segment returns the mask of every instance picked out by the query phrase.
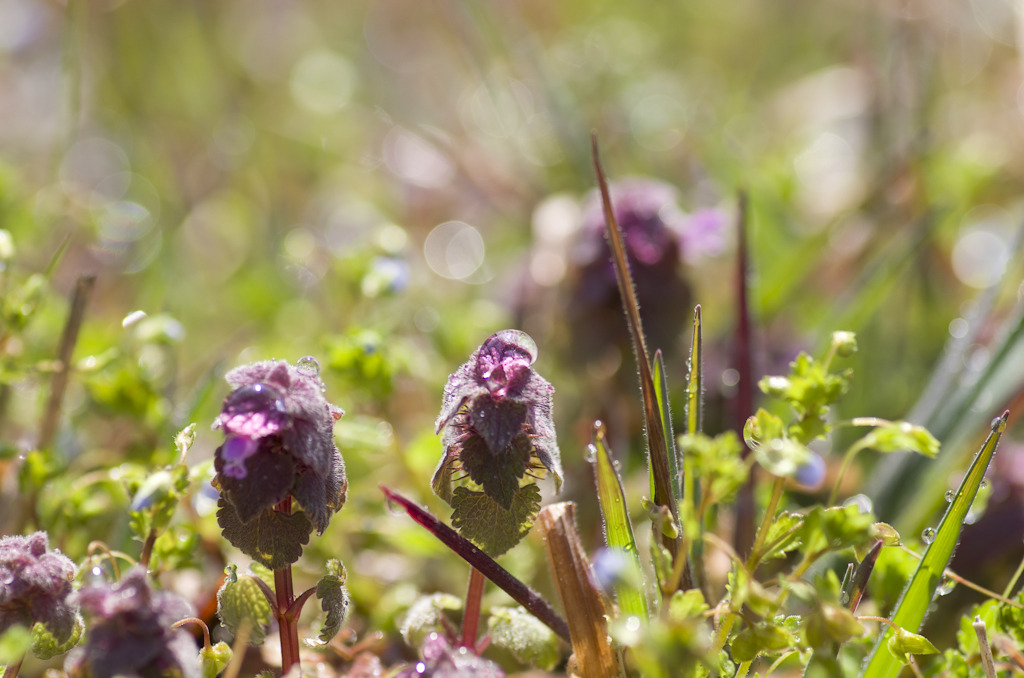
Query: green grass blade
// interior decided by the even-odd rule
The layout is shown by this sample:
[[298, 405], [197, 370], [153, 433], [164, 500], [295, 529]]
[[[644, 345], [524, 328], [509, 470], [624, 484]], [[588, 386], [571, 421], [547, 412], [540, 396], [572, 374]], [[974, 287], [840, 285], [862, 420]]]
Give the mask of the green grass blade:
[[643, 575], [633, 531], [626, 508], [626, 499], [619, 474], [612, 459], [611, 452], [607, 446], [604, 425], [597, 421], [591, 448], [597, 492], [603, 519], [606, 544], [610, 548], [621, 552], [626, 559], [630, 571], [626, 576], [618, 578], [615, 587], [616, 599], [623, 615], [636, 617], [645, 621], [650, 618], [643, 586]]
[[[914, 633], [919, 632], [927, 610], [943, 577], [944, 572], [954, 552], [964, 521], [977, 493], [1006, 424], [1009, 412], [1005, 411], [1001, 417], [993, 421], [992, 430], [971, 464], [953, 499], [942, 518], [936, 531], [934, 539], [928, 546], [914, 574], [904, 590], [891, 617], [892, 622], [898, 627]], [[887, 650], [886, 643], [894, 631], [888, 626], [878, 640], [862, 674], [862, 678], [893, 678], [898, 675], [903, 665]]]
[[[616, 277], [638, 366], [639, 377], [644, 413], [648, 458], [652, 481], [652, 498], [655, 505], [667, 507], [672, 519], [678, 524], [678, 504], [673, 486], [678, 486], [678, 479], [670, 473], [666, 433], [663, 428], [658, 406], [651, 365], [641, 322], [636, 294], [629, 268], [622, 233], [616, 220], [606, 179], [600, 162], [596, 134], [592, 134], [592, 151], [594, 167], [602, 200], [603, 209]], [[663, 543], [674, 559], [680, 548], [679, 539], [663, 535]]]
[[[700, 504], [700, 487], [697, 481], [693, 460], [687, 456], [683, 456], [683, 464], [681, 517], [684, 533], [684, 540], [689, 543], [689, 569], [695, 586], [702, 588], [705, 580], [703, 564], [703, 522], [697, 514], [697, 508]], [[699, 304], [694, 309], [693, 330], [689, 360], [689, 372], [687, 382], [686, 429], [687, 433], [697, 433], [702, 431], [702, 405], [703, 383], [702, 354], [702, 312]]]
[[[651, 369], [655, 402], [661, 425], [660, 429], [664, 439], [663, 444], [667, 452], [668, 471], [677, 505], [681, 498], [681, 488], [679, 480], [678, 457], [671, 414], [664, 360], [660, 348], [655, 354]], [[657, 486], [652, 478], [652, 490]]]

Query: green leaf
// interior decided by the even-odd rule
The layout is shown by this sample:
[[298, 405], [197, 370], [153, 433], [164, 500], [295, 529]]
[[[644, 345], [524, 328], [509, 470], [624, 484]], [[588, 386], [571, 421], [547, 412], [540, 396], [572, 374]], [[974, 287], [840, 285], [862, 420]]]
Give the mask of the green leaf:
[[453, 595], [442, 593], [436, 593], [418, 598], [408, 610], [401, 623], [399, 630], [406, 643], [413, 647], [420, 647], [423, 641], [430, 632], [444, 630], [441, 620], [446, 611], [456, 611], [462, 609], [462, 601]]
[[731, 648], [733, 659], [743, 662], [752, 660], [760, 653], [775, 654], [795, 646], [796, 642], [794, 634], [785, 628], [766, 623], [759, 623], [748, 627], [739, 632], [732, 641]]
[[855, 504], [843, 507], [832, 507], [828, 508], [816, 507], [807, 514], [798, 532], [804, 547], [805, 558], [814, 559], [830, 551], [836, 551], [873, 541], [872, 530], [875, 518], [869, 513], [863, 513]]
[[668, 614], [670, 619], [677, 622], [687, 619], [702, 619], [703, 613], [709, 609], [702, 592], [698, 589], [691, 589], [684, 591], [676, 591], [673, 595], [669, 602]]
[[84, 624], [81, 617], [77, 616], [70, 636], [62, 643], [54, 636], [44, 624], [38, 622], [31, 628], [31, 651], [37, 658], [45, 660], [65, 653], [78, 644], [84, 631]]
[[208, 648], [204, 647], [200, 649], [199, 656], [203, 678], [216, 678], [227, 666], [230, 662], [233, 654], [230, 646], [226, 643], [222, 641], [212, 645]]
[[296, 512], [289, 515], [273, 510], [264, 511], [248, 523], [241, 522], [233, 505], [222, 495], [218, 502], [217, 520], [223, 531], [223, 536], [233, 545], [244, 553], [271, 570], [278, 569], [297, 561], [301, 555], [303, 546], [308, 543], [310, 533], [313, 527], [304, 512]]
[[490, 610], [488, 621], [488, 630], [492, 643], [508, 650], [521, 662], [548, 671], [553, 669], [558, 663], [561, 657], [558, 637], [553, 631], [521, 607], [513, 608], [495, 607]]
[[782, 512], [769, 527], [764, 543], [763, 551], [758, 558], [759, 562], [772, 558], [782, 557], [787, 553], [801, 546], [802, 542], [800, 537], [799, 528], [804, 520], [804, 516], [796, 513]]
[[730, 501], [746, 480], [749, 472], [741, 457], [742, 445], [734, 432], [728, 431], [712, 438], [704, 434], [685, 434], [679, 438], [679, 446], [685, 459], [689, 459], [693, 463], [694, 474], [709, 495], [701, 500], [713, 504]]
[[[218, 615], [221, 621], [233, 636], [237, 634], [243, 623], [248, 623], [250, 627], [249, 643], [260, 645], [264, 640], [273, 615], [271, 604], [258, 584], [249, 576], [237, 577], [237, 567], [230, 563], [225, 569], [225, 581], [217, 593], [218, 607]], [[273, 580], [267, 581], [267, 574], [254, 568], [254, 576], [260, 576], [268, 586], [273, 586]]]
[[626, 500], [616, 463], [611, 457], [611, 452], [606, 445], [603, 425], [597, 423], [591, 448], [597, 493], [602, 515], [606, 545], [624, 554], [624, 559], [632, 571], [632, 576], [617, 577], [615, 583], [616, 599], [623, 614], [636, 617], [645, 621], [649, 618], [646, 597], [643, 590], [643, 573], [632, 527], [626, 508]]
[[349, 605], [349, 596], [345, 583], [347, 576], [345, 569], [340, 560], [332, 559], [326, 562], [327, 574], [317, 583], [316, 596], [321, 602], [321, 607], [326, 616], [316, 638], [310, 638], [305, 641], [308, 646], [314, 648], [325, 648], [340, 630], [347, 616]]
[[[884, 421], [881, 425], [875, 428], [862, 438], [858, 445], [865, 449], [870, 449], [883, 453], [889, 453], [903, 451], [912, 451], [932, 459], [939, 451], [940, 444], [929, 431], [923, 427], [904, 422], [894, 422]], [[855, 424], [859, 421], [854, 419]]]
[[[939, 524], [934, 540], [927, 547], [911, 579], [908, 583], [891, 617], [892, 622], [901, 629], [919, 631], [929, 606], [943, 578], [945, 570], [953, 554], [965, 519], [994, 454], [1008, 417], [1008, 411], [993, 421], [990, 434], [974, 458], [961, 483]], [[889, 639], [895, 635], [890, 627], [880, 637], [862, 674], [863, 678], [891, 678], [899, 674], [900, 666], [893, 653], [880, 650], [883, 644], [892, 649]], [[896, 649], [902, 652], [902, 641], [896, 641]]]
[[911, 655], [938, 654], [937, 648], [923, 636], [899, 628], [888, 638], [887, 647], [893, 657], [905, 665], [911, 662]]
[[811, 460], [812, 454], [806, 446], [792, 439], [786, 438], [775, 438], [757, 446], [754, 450], [755, 460], [772, 475], [783, 477], [793, 477], [799, 469]]
[[515, 494], [509, 509], [504, 508], [484, 493], [459, 486], [454, 489], [452, 499], [452, 524], [465, 538], [469, 539], [493, 557], [503, 554], [518, 543], [529, 531], [540, 508], [540, 490], [534, 482], [520, 488]]
[[151, 530], [161, 532], [168, 528], [183, 494], [189, 485], [189, 468], [183, 464], [160, 469], [150, 474], [135, 488], [129, 490], [133, 495], [129, 510], [132, 528], [141, 539], [145, 540]]

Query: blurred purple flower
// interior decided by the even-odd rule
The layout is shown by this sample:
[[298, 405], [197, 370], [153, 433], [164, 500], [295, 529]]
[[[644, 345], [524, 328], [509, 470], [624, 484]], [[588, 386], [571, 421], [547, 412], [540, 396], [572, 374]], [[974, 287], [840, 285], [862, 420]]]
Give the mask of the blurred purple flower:
[[150, 586], [144, 568], [136, 567], [124, 574], [119, 583], [86, 586], [72, 596], [90, 621], [85, 642], [70, 652], [64, 667], [71, 677], [110, 678], [117, 676], [172, 676], [186, 678], [198, 678], [201, 674], [196, 643], [186, 631], [171, 628], [175, 622], [195, 615], [190, 606], [183, 598], [172, 593], [153, 590]]
[[16, 624], [31, 628], [36, 623], [42, 623], [60, 644], [67, 642], [74, 633], [78, 616], [77, 608], [69, 602], [76, 570], [74, 563], [58, 551], [48, 550], [48, 535], [44, 532], [37, 532], [27, 537], [13, 536], [0, 538], [0, 635]]
[[553, 387], [531, 368], [537, 354], [537, 346], [527, 334], [518, 330], [504, 330], [489, 337], [458, 370], [450, 376], [445, 388], [441, 412], [436, 422], [437, 433], [443, 431], [444, 455], [434, 475], [433, 486], [438, 495], [449, 501], [451, 493], [451, 480], [456, 464], [493, 499], [508, 509], [520, 481], [535, 459], [561, 485], [562, 471], [552, 416]]
[[[693, 264], [706, 257], [720, 254], [725, 250], [727, 218], [721, 210], [707, 208], [688, 215], [678, 206], [676, 189], [666, 183], [644, 178], [629, 178], [612, 184], [609, 189], [617, 222], [620, 227], [649, 345], [671, 351], [678, 339], [683, 326], [690, 321], [691, 290], [682, 273], [682, 262]], [[573, 337], [574, 352], [588, 359], [599, 356], [609, 343], [629, 344], [622, 316], [622, 309], [610, 247], [605, 236], [606, 228], [600, 195], [593, 191], [584, 202], [580, 239], [573, 254], [573, 261], [577, 271], [573, 283], [567, 318]]]
[[453, 648], [444, 637], [436, 633], [432, 633], [427, 636], [421, 649], [423, 660], [399, 672], [395, 678], [504, 678], [504, 672], [498, 665], [473, 653], [465, 648]]
[[226, 440], [215, 452], [215, 482], [222, 494], [218, 519], [226, 537], [238, 548], [267, 565], [268, 556], [252, 537], [254, 531], [273, 529], [270, 523], [263, 525], [256, 523], [288, 497], [296, 499], [311, 524], [304, 535], [293, 535], [293, 552], [314, 526], [320, 534], [326, 529], [331, 515], [343, 506], [347, 486], [342, 459], [333, 440], [333, 425], [344, 412], [326, 400], [315, 359], [303, 359], [297, 367], [282, 361], [265, 361], [239, 367], [227, 373], [226, 379], [233, 388], [213, 426], [225, 432]]

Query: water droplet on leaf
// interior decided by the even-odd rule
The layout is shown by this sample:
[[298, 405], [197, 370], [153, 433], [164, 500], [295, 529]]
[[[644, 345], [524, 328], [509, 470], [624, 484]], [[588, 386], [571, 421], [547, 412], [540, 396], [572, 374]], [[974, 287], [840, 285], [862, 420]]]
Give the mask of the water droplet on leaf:
[[952, 502], [956, 495], [956, 492], [953, 490], [947, 490], [944, 496], [947, 503]]
[[952, 592], [956, 585], [956, 581], [947, 576], [943, 576], [942, 580], [936, 590], [936, 594], [940, 596], [944, 596]]
[[936, 532], [935, 528], [930, 527], [926, 527], [921, 533], [921, 537], [922, 541], [926, 544], [931, 544], [934, 540], [936, 536]]
[[585, 461], [589, 463], [594, 463], [596, 460], [597, 448], [593, 444], [589, 444], [586, 448], [584, 456]]
[[979, 490], [984, 490], [988, 488], [989, 486], [989, 481], [987, 478], [983, 478], [979, 486]]
[[306, 356], [299, 359], [296, 364], [296, 369], [305, 376], [315, 377], [319, 376], [321, 369], [319, 361], [314, 356]]

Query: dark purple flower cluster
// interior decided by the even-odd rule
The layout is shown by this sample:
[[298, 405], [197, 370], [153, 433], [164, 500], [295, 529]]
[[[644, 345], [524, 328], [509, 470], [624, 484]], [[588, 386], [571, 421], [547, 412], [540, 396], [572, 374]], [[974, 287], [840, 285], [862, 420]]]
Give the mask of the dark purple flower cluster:
[[[224, 430], [227, 439], [215, 452], [216, 484], [222, 492], [218, 519], [226, 537], [237, 547], [269, 567], [281, 567], [278, 557], [254, 536], [280, 527], [288, 532], [292, 550], [286, 561], [294, 562], [313, 527], [321, 534], [326, 528], [330, 518], [344, 503], [347, 486], [342, 458], [333, 440], [333, 425], [344, 413], [325, 399], [317, 365], [313, 359], [303, 359], [297, 367], [282, 361], [260, 362], [236, 368], [225, 376], [234, 389], [226, 399], [213, 427]], [[289, 497], [294, 498], [303, 511], [293, 520], [275, 520], [274, 509]]]
[[85, 586], [73, 596], [91, 622], [85, 642], [70, 653], [65, 664], [66, 671], [74, 678], [111, 678], [115, 676], [129, 676], [198, 678], [201, 674], [196, 643], [186, 631], [171, 628], [176, 621], [193, 616], [190, 605], [176, 594], [151, 589], [144, 568], [136, 567], [124, 574], [119, 583]]
[[517, 330], [504, 330], [493, 335], [450, 377], [445, 387], [441, 413], [436, 422], [437, 432], [443, 431], [444, 455], [435, 474], [433, 483], [435, 491], [450, 503], [452, 478], [455, 469], [460, 468], [497, 503], [508, 509], [519, 486], [519, 481], [530, 468], [542, 468], [554, 475], [557, 485], [562, 483], [562, 470], [552, 417], [553, 386], [532, 369], [538, 349], [529, 335]]
[[[651, 346], [669, 351], [677, 341], [684, 325], [691, 320], [690, 288], [682, 273], [682, 262], [692, 263], [707, 256], [721, 253], [725, 247], [725, 215], [719, 210], [709, 209], [687, 214], [678, 206], [676, 189], [669, 185], [652, 179], [632, 178], [613, 183], [609, 188], [616, 219], [620, 227], [647, 337]], [[568, 306], [568, 323], [573, 333], [573, 346], [578, 356], [587, 359], [599, 357], [609, 342], [626, 345], [628, 341], [622, 317], [622, 307], [609, 245], [605, 237], [606, 225], [600, 196], [595, 191], [584, 204], [581, 236], [572, 257], [577, 272]]]
[[48, 535], [44, 532], [37, 532], [27, 537], [13, 536], [0, 538], [0, 635], [15, 624], [30, 628], [37, 623], [43, 624], [59, 645], [68, 642], [75, 630], [78, 609], [67, 600], [72, 593], [76, 568], [73, 562], [62, 553], [48, 550]]

